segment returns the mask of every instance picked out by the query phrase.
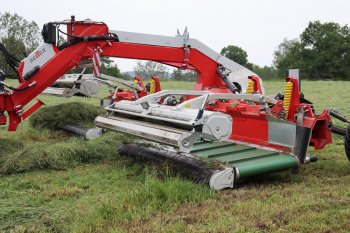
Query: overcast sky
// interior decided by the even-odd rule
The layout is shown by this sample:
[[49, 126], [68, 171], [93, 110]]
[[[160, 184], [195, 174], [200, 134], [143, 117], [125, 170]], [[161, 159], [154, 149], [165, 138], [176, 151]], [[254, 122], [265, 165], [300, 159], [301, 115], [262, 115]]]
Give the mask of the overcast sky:
[[[112, 0], [107, 1], [103, 0], [94, 1], [88, 0], [61, 0], [57, 1], [45, 0], [0, 0], [1, 4], [0, 12], [8, 11], [12, 13], [17, 13], [27, 19], [36, 21], [40, 27], [47, 22], [68, 19], [71, 15], [75, 15], [77, 20], [89, 18], [96, 21], [103, 21], [112, 29], [154, 34], [175, 36], [177, 27], [182, 31], [188, 25], [190, 37], [198, 39], [218, 52], [225, 46], [231, 44], [242, 47], [248, 54], [249, 61], [259, 65], [271, 65], [273, 57], [273, 52], [279, 43], [285, 38], [291, 39], [298, 37], [310, 20], [320, 20], [321, 22], [332, 21], [343, 25], [350, 24], [350, 0], [291, 0], [287, 1], [281, 0], [199, 0], [193, 1], [187, 0], [124, 0], [120, 1]], [[121, 71], [128, 71], [133, 69], [135, 62], [123, 59], [116, 60]]]

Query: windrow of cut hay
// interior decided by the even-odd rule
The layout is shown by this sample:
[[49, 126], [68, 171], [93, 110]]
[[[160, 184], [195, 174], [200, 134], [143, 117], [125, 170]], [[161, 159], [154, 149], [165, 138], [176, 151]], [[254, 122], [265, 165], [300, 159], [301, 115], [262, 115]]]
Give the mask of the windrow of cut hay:
[[102, 107], [84, 103], [76, 102], [70, 102], [72, 103], [67, 103], [51, 106], [41, 108], [30, 117], [30, 125], [35, 128], [40, 129], [49, 129], [53, 130], [58, 129], [62, 126], [68, 124], [73, 124], [88, 125], [93, 126], [94, 119], [99, 115], [104, 113], [105, 111]]
[[[2, 150], [0, 153], [0, 173], [5, 174], [10, 174], [49, 169], [56, 170], [63, 170], [77, 166], [80, 163], [91, 163], [103, 160], [109, 160], [115, 158], [117, 154], [116, 146], [127, 139], [123, 135], [113, 132], [107, 132], [99, 138], [91, 141], [87, 141], [81, 138], [63, 136], [59, 138], [36, 140], [25, 140], [25, 144], [21, 141], [22, 137], [16, 138], [5, 138], [0, 141]], [[29, 128], [24, 131], [29, 133], [35, 131], [36, 133], [49, 131], [56, 130], [61, 126], [67, 124], [77, 124], [86, 126], [93, 125], [95, 117], [104, 113], [104, 109], [90, 104], [74, 102], [40, 108], [30, 119], [30, 124], [34, 129]]]
[[108, 132], [99, 138], [91, 141], [86, 141], [82, 139], [73, 137], [65, 139], [66, 140], [55, 142], [39, 142], [30, 144], [25, 146], [17, 147], [17, 150], [13, 152], [9, 151], [5, 154], [2, 153], [0, 159], [0, 173], [7, 174], [21, 173], [36, 170], [43, 170], [47, 169], [58, 170], [63, 170], [74, 167], [81, 163], [91, 163], [106, 160], [114, 159], [117, 155], [116, 146], [126, 140], [123, 135], [113, 132]]

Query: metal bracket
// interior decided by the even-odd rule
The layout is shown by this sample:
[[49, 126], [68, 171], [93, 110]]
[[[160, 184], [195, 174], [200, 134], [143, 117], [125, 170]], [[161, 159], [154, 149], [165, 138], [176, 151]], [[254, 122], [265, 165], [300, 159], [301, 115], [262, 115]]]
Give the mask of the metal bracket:
[[186, 136], [179, 139], [178, 145], [180, 149], [180, 151], [186, 152], [190, 152], [190, 150], [194, 144], [196, 142], [200, 139], [202, 138], [202, 133], [198, 132], [193, 132], [189, 134], [191, 135], [186, 135]]
[[260, 98], [260, 111], [265, 111], [267, 114], [272, 115], [272, 112], [266, 101], [265, 95], [264, 97], [263, 94]]
[[179, 139], [178, 145], [180, 150], [181, 151], [186, 152], [190, 152], [190, 150], [195, 143], [202, 139], [206, 139], [210, 141], [217, 141], [214, 136], [210, 135], [206, 133], [192, 131], [189, 135], [186, 135]]
[[76, 86], [72, 88], [67, 88], [63, 90], [63, 96], [68, 98], [71, 97], [76, 94], [79, 93], [86, 96], [93, 96], [97, 94], [99, 89], [99, 85], [97, 81], [95, 80], [84, 80], [82, 79], [75, 82], [78, 85], [74, 85]]
[[298, 113], [296, 115], [296, 123], [298, 126], [302, 126], [303, 124], [304, 114], [304, 110], [302, 108], [298, 108]]
[[186, 69], [189, 61], [190, 50], [189, 48], [190, 46], [188, 45], [189, 37], [189, 33], [187, 27], [186, 27], [183, 33], [184, 34], [180, 34], [179, 30], [177, 28], [177, 33], [176, 37], [178, 37], [182, 38], [183, 42], [184, 50], [184, 58], [182, 66], [183, 69]]
[[177, 32], [176, 37], [179, 37], [183, 39], [183, 44], [186, 48], [188, 45], [189, 37], [189, 33], [187, 27], [185, 27], [185, 29], [183, 33], [184, 34], [180, 34], [179, 29], [177, 29]]

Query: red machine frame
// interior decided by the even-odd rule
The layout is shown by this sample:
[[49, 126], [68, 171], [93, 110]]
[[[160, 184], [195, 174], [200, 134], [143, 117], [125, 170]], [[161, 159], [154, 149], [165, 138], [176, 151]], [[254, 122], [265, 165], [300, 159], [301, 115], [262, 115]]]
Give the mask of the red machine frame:
[[[15, 91], [0, 93], [0, 124], [6, 124], [7, 120], [4, 112], [8, 113], [9, 120], [8, 131], [15, 131], [18, 125], [43, 104], [40, 100], [25, 110], [25, 106], [56, 80], [72, 68], [80, 64], [82, 60], [91, 59], [97, 50], [101, 56], [135, 59], [151, 60], [183, 69], [193, 69], [199, 74], [194, 90], [198, 91], [205, 90], [216, 93], [232, 93], [217, 71], [219, 63], [194, 48], [184, 46], [180, 47], [170, 47], [121, 42], [103, 39], [92, 41], [81, 41], [60, 50], [57, 46], [53, 45], [56, 55], [45, 64], [34, 74], [29, 79], [25, 80], [20, 75], [23, 69], [23, 62], [19, 68], [20, 84]], [[206, 109], [225, 113], [230, 115], [234, 120], [232, 134], [230, 139], [276, 149], [288, 152], [289, 148], [281, 146], [270, 144], [268, 140], [268, 113], [262, 110], [258, 104], [254, 105], [240, 100], [232, 100], [227, 102], [219, 101], [213, 106], [206, 105]], [[331, 119], [326, 109], [321, 115], [315, 115], [310, 104], [300, 103], [300, 97], [298, 80], [292, 77], [287, 77], [286, 81], [293, 84], [288, 113], [284, 120], [295, 123], [297, 113], [302, 111], [304, 115], [302, 122], [303, 126], [313, 129], [309, 144], [320, 150], [327, 144], [332, 142], [331, 131]], [[69, 21], [63, 23], [67, 25], [68, 42], [76, 37], [101, 36], [109, 36], [109, 30], [106, 24], [102, 23], [79, 21]], [[283, 100], [279, 100], [271, 109], [273, 116], [278, 117], [284, 111]], [[248, 79], [254, 80], [254, 93], [262, 93], [262, 88], [258, 78], [253, 76]]]

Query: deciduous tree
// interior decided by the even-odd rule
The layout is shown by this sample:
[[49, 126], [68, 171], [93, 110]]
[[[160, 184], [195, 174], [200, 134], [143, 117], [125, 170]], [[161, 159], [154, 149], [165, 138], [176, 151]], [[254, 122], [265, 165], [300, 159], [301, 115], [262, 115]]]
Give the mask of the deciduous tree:
[[347, 25], [343, 26], [333, 22], [323, 23], [319, 21], [309, 22], [308, 27], [303, 31], [298, 40], [285, 40], [280, 44], [275, 52], [275, 56], [274, 63], [280, 72], [280, 73], [289, 68], [300, 68], [302, 71], [302, 77], [312, 79], [350, 79], [350, 30]]
[[[20, 16], [16, 14], [12, 14], [8, 12], [0, 13], [0, 42], [5, 46], [8, 51], [20, 59], [22, 59], [30, 52], [36, 48], [39, 44], [41, 40], [39, 28], [36, 22], [27, 20]], [[8, 72], [9, 72], [9, 69], [2, 53], [0, 53], [0, 68]]]
[[237, 63], [249, 69], [252, 69], [253, 64], [248, 62], [248, 56], [246, 51], [239, 47], [234, 45], [228, 45], [221, 50], [220, 54]]

